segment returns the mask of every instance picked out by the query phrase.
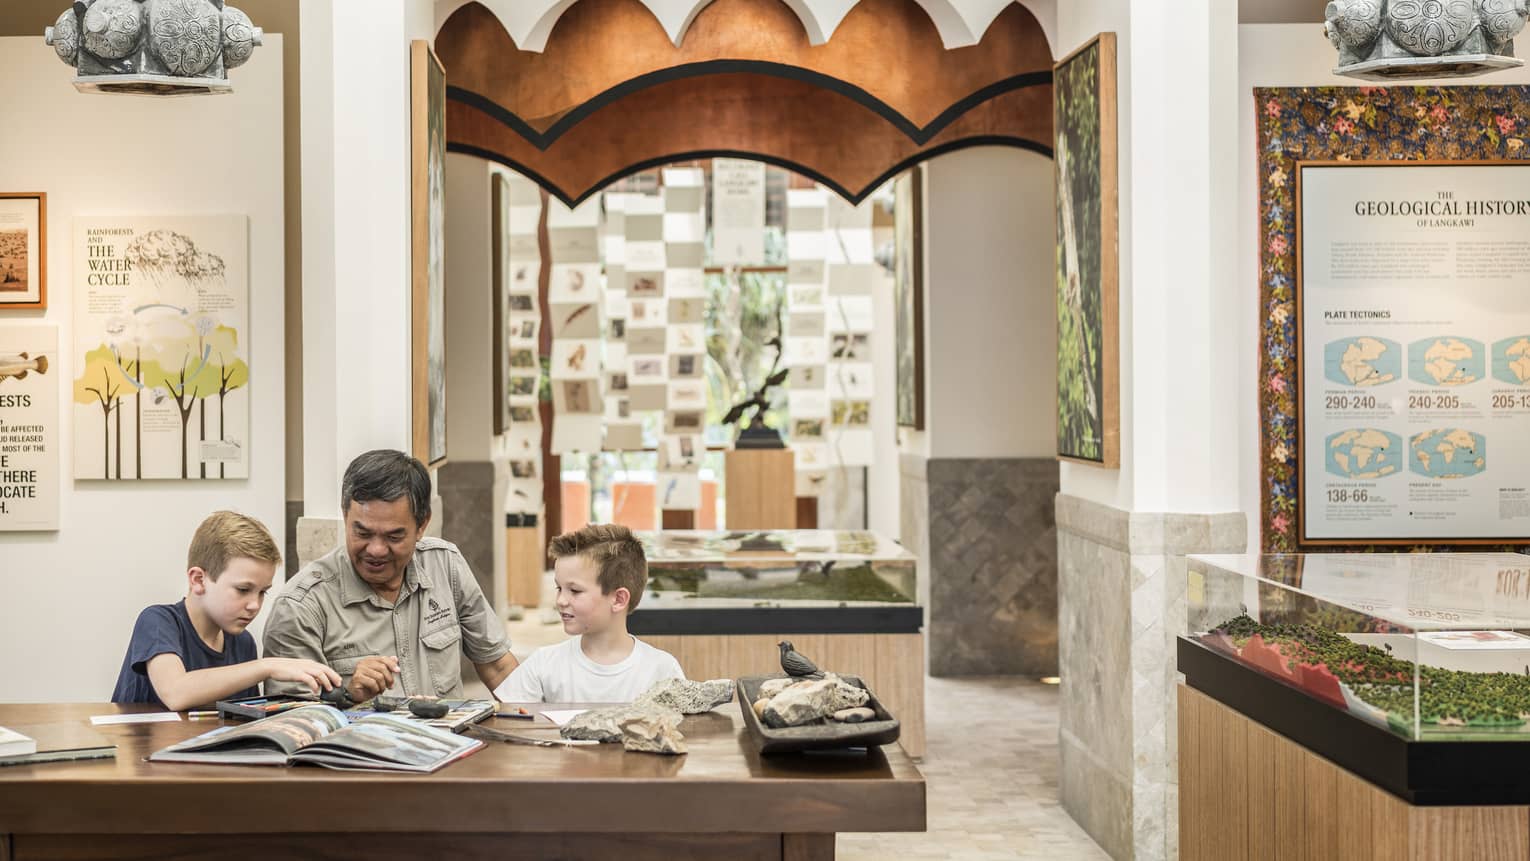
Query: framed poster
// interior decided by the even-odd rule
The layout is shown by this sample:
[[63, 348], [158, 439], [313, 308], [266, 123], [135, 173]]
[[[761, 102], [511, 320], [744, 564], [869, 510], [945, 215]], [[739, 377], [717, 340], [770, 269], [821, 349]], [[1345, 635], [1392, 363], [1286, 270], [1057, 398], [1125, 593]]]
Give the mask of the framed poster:
[[46, 276], [46, 193], [0, 193], [0, 310], [19, 309], [45, 309], [47, 305]]
[[499, 435], [506, 433], [510, 426], [508, 392], [511, 329], [512, 325], [509, 312], [509, 286], [513, 277], [509, 270], [510, 189], [508, 179], [502, 174], [496, 173], [491, 177], [492, 313], [492, 366], [491, 370], [493, 433]]
[[50, 531], [58, 529], [59, 470], [58, 461], [58, 331], [55, 325], [0, 324], [0, 531]]
[[1530, 539], [1530, 373], [1530, 175], [1530, 162], [1299, 161], [1296, 169], [1296, 342], [1298, 426], [1298, 533], [1303, 544], [1506, 544]]
[[411, 336], [412, 342], [412, 454], [427, 465], [438, 466], [446, 459], [446, 395], [444, 317], [444, 194], [446, 145], [445, 128], [445, 78], [443, 68], [426, 40], [411, 42], [412, 224]]
[[896, 408], [898, 426], [923, 431], [925, 424], [923, 289], [922, 278], [922, 168], [916, 165], [895, 180], [894, 224], [895, 236], [894, 264], [896, 315]]
[[249, 224], [245, 216], [103, 216], [75, 218], [73, 266], [73, 476], [79, 480], [235, 479], [249, 476], [250, 359], [249, 348]]
[[1057, 193], [1056, 267], [1058, 362], [1058, 457], [1110, 468], [1119, 468], [1118, 237], [1116, 46], [1114, 33], [1101, 33], [1054, 66], [1054, 157]]

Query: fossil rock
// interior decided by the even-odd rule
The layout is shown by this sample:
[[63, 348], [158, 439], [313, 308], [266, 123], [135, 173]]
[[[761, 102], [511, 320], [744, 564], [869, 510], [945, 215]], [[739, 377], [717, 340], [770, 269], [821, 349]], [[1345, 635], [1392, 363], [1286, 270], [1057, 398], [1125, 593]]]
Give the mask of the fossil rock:
[[761, 684], [759, 692], [761, 697], [765, 698], [769, 698], [773, 697], [794, 684], [798, 683], [800, 680], [790, 677], [768, 679]]
[[732, 700], [734, 685], [732, 679], [718, 679], [701, 682], [682, 679], [667, 679], [658, 683], [637, 698], [634, 705], [650, 704], [688, 714], [700, 714]]
[[631, 714], [620, 721], [623, 747], [629, 751], [675, 755], [687, 753], [687, 749], [678, 728], [682, 717], [678, 712], [654, 710]]
[[833, 713], [832, 718], [837, 721], [848, 723], [858, 723], [874, 719], [875, 713], [871, 708], [863, 707], [857, 707], [840, 710]]
[[863, 706], [870, 697], [865, 690], [854, 686], [831, 673], [820, 680], [793, 685], [772, 698], [760, 718], [769, 726], [776, 727], [799, 726], [821, 719], [841, 710]]
[[620, 723], [630, 718], [669, 710], [656, 707], [639, 707], [635, 705], [621, 705], [589, 710], [577, 715], [561, 728], [560, 733], [564, 738], [575, 739], [595, 740], [608, 743], [621, 741], [623, 736]]

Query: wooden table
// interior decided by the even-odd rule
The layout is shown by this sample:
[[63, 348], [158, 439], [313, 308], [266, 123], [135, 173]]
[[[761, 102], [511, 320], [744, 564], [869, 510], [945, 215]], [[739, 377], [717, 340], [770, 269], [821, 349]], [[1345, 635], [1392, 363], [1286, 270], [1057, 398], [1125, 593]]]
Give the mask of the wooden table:
[[[624, 752], [618, 745], [549, 748], [486, 742], [486, 748], [431, 775], [345, 772], [315, 767], [216, 766], [144, 761], [152, 751], [211, 729], [216, 721], [113, 725], [96, 728], [118, 745], [117, 759], [0, 767], [0, 861], [35, 859], [178, 859], [243, 857], [497, 859], [592, 858], [648, 859], [702, 857], [732, 861], [834, 858], [834, 832], [923, 831], [927, 817], [924, 778], [896, 744], [865, 753], [760, 757], [747, 735], [735, 702], [687, 719], [681, 725], [690, 753], [679, 757]], [[91, 715], [144, 709], [98, 704], [0, 705], [0, 726], [88, 720]], [[490, 718], [488, 727], [556, 736], [540, 716], [536, 722]]]

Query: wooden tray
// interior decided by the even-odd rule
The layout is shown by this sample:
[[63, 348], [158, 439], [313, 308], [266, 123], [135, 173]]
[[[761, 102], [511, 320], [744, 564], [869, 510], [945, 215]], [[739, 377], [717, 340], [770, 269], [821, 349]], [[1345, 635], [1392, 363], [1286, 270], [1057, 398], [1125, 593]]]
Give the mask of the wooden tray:
[[777, 676], [748, 676], [739, 678], [736, 683], [739, 704], [744, 722], [762, 754], [769, 754], [864, 747], [868, 749], [896, 742], [900, 734], [900, 724], [882, 705], [859, 677], [845, 675], [841, 676], [846, 682], [866, 690], [869, 697], [866, 706], [875, 712], [875, 718], [859, 723], [826, 722], [777, 729], [763, 725], [754, 712], [752, 704], [758, 698], [761, 684]]

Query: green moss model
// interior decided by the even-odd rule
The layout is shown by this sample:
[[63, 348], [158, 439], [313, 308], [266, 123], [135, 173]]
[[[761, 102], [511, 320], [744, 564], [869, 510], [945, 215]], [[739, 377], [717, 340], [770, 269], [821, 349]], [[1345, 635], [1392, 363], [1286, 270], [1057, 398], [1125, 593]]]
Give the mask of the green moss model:
[[1469, 672], [1422, 666], [1395, 657], [1386, 650], [1356, 643], [1337, 633], [1311, 624], [1264, 625], [1243, 614], [1219, 626], [1214, 632], [1227, 636], [1240, 650], [1257, 634], [1292, 664], [1323, 665], [1363, 701], [1388, 713], [1389, 719], [1405, 726], [1412, 718], [1414, 707], [1414, 678], [1417, 669], [1419, 720], [1426, 725], [1493, 728], [1523, 727], [1530, 719], [1530, 667], [1526, 674]]

